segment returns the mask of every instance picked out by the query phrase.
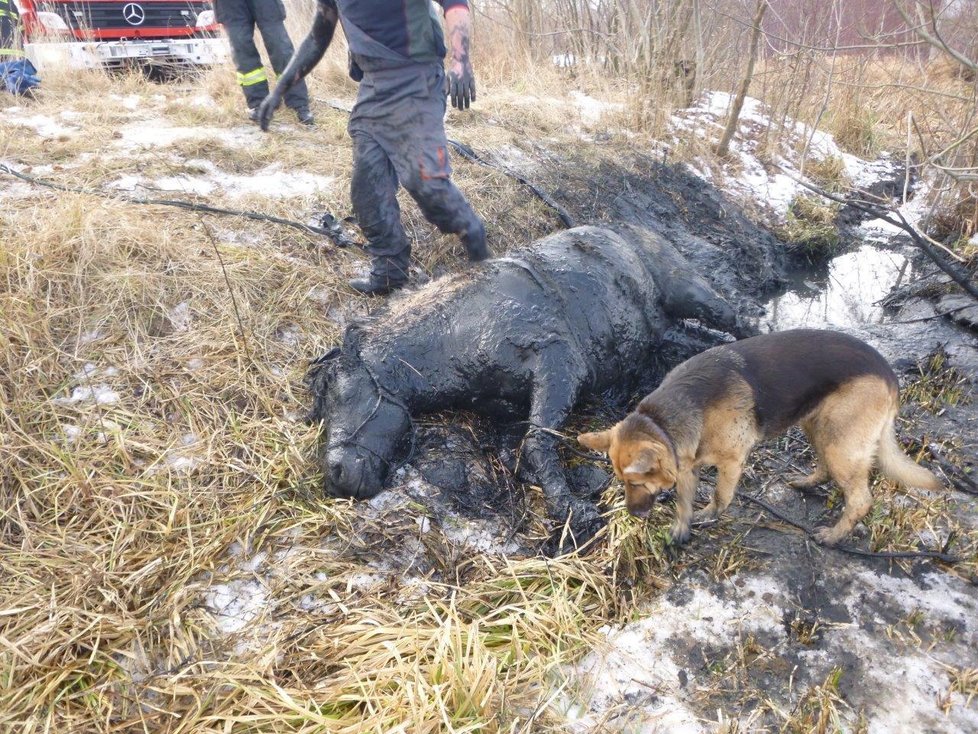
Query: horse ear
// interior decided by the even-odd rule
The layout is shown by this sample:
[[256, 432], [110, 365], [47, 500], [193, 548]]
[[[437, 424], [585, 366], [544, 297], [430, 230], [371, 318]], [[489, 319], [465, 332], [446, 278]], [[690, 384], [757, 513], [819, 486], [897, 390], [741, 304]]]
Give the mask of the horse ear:
[[324, 366], [329, 362], [339, 357], [341, 353], [341, 349], [338, 347], [334, 347], [326, 353], [318, 358], [310, 362], [310, 373]]
[[358, 324], [350, 324], [347, 328], [344, 334], [344, 338], [343, 342], [342, 351], [347, 354], [359, 355], [363, 333], [362, 327]]
[[327, 390], [332, 371], [332, 366], [341, 354], [341, 349], [336, 347], [317, 359], [311, 362], [305, 377], [305, 383], [313, 397], [313, 407], [305, 417], [306, 423], [315, 423], [325, 418], [325, 404], [324, 397]]

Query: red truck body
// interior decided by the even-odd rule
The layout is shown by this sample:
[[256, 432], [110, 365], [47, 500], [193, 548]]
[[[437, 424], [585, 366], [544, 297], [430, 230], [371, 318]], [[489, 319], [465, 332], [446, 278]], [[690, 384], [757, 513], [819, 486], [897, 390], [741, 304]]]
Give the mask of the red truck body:
[[203, 65], [222, 62], [227, 58], [226, 42], [221, 37], [210, 0], [16, 0], [22, 17], [27, 55], [38, 65], [63, 65], [74, 66], [117, 65], [132, 61], [162, 64]]

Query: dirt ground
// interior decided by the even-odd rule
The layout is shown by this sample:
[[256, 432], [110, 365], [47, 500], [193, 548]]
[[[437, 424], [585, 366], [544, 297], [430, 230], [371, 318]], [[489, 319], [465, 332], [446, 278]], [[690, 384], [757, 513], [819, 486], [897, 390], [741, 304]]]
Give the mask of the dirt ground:
[[[966, 325], [938, 315], [950, 289], [926, 262], [896, 238], [883, 246], [912, 262], [913, 276], [879, 318], [843, 327], [879, 348], [897, 368], [905, 396], [898, 430], [907, 452], [948, 478], [948, 491], [933, 494], [877, 482], [874, 507], [850, 545], [871, 552], [941, 551], [960, 562], [866, 557], [816, 546], [803, 531], [744, 498], [679, 550], [665, 544], [672, 507], [663, 502], [645, 523], [630, 518], [603, 462], [566, 451], [569, 478], [581, 494], [600, 499], [609, 524], [590, 553], [552, 560], [538, 554], [545, 534], [539, 491], [515, 480], [521, 427], [489, 425], [474, 414], [420, 417], [418, 456], [388, 491], [365, 504], [326, 500], [316, 462], [317, 431], [299, 420], [309, 402], [301, 383], [306, 364], [336, 342], [343, 325], [385, 306], [353, 295], [342, 282], [366, 267], [364, 254], [268, 224], [129, 205], [117, 198], [55, 192], [4, 176], [3, 324], [0, 563], [0, 727], [10, 731], [545, 731], [615, 732], [784, 731], [958, 732], [978, 730], [978, 447], [978, 335]], [[0, 110], [0, 161], [35, 176], [102, 191], [185, 198], [307, 221], [325, 211], [345, 217], [349, 153], [343, 113], [321, 104], [313, 132], [283, 120], [268, 137], [242, 121], [234, 88], [219, 80], [163, 87], [136, 80], [94, 80], [95, 96], [55, 84], [49, 98]], [[538, 184], [580, 223], [642, 224], [667, 236], [746, 315], [763, 326], [772, 301], [801, 278], [817, 293], [832, 274], [804, 264], [730, 197], [641, 140], [580, 129], [540, 130], [512, 98], [462, 121], [450, 119], [450, 134]], [[497, 255], [561, 226], [555, 213], [509, 175], [455, 158], [456, 179], [485, 215]], [[840, 511], [836, 489], [801, 496], [781, 480], [811, 460], [803, 439], [792, 433], [757, 450], [740, 488], [809, 530]], [[616, 393], [581, 407], [566, 432], [610, 423], [680, 360], [724, 338], [689, 322], [671, 331], [658, 360]], [[462, 266], [458, 244], [435, 233], [405, 201], [419, 282]], [[804, 316], [810, 326], [835, 325], [815, 307]]]

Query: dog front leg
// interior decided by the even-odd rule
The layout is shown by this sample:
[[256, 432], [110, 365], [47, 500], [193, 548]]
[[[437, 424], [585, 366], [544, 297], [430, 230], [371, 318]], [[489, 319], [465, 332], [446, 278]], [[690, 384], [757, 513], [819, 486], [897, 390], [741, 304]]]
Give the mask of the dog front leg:
[[715, 492], [713, 497], [707, 506], [693, 515], [693, 522], [708, 522], [716, 519], [726, 510], [733, 498], [743, 470], [743, 459], [724, 463], [717, 464], [718, 473]]
[[690, 525], [693, 514], [693, 503], [698, 483], [698, 476], [696, 470], [690, 469], [679, 474], [676, 485], [676, 517], [670, 533], [672, 543], [681, 544], [687, 542], [690, 536]]

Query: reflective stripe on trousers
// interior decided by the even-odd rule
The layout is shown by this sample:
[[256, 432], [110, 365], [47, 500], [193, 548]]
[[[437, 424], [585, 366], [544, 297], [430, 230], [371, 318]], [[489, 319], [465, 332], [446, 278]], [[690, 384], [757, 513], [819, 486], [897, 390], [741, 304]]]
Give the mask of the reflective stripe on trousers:
[[245, 73], [237, 72], [237, 78], [238, 84], [242, 86], [249, 86], [268, 81], [267, 73], [263, 67], [260, 67], [249, 72]]

